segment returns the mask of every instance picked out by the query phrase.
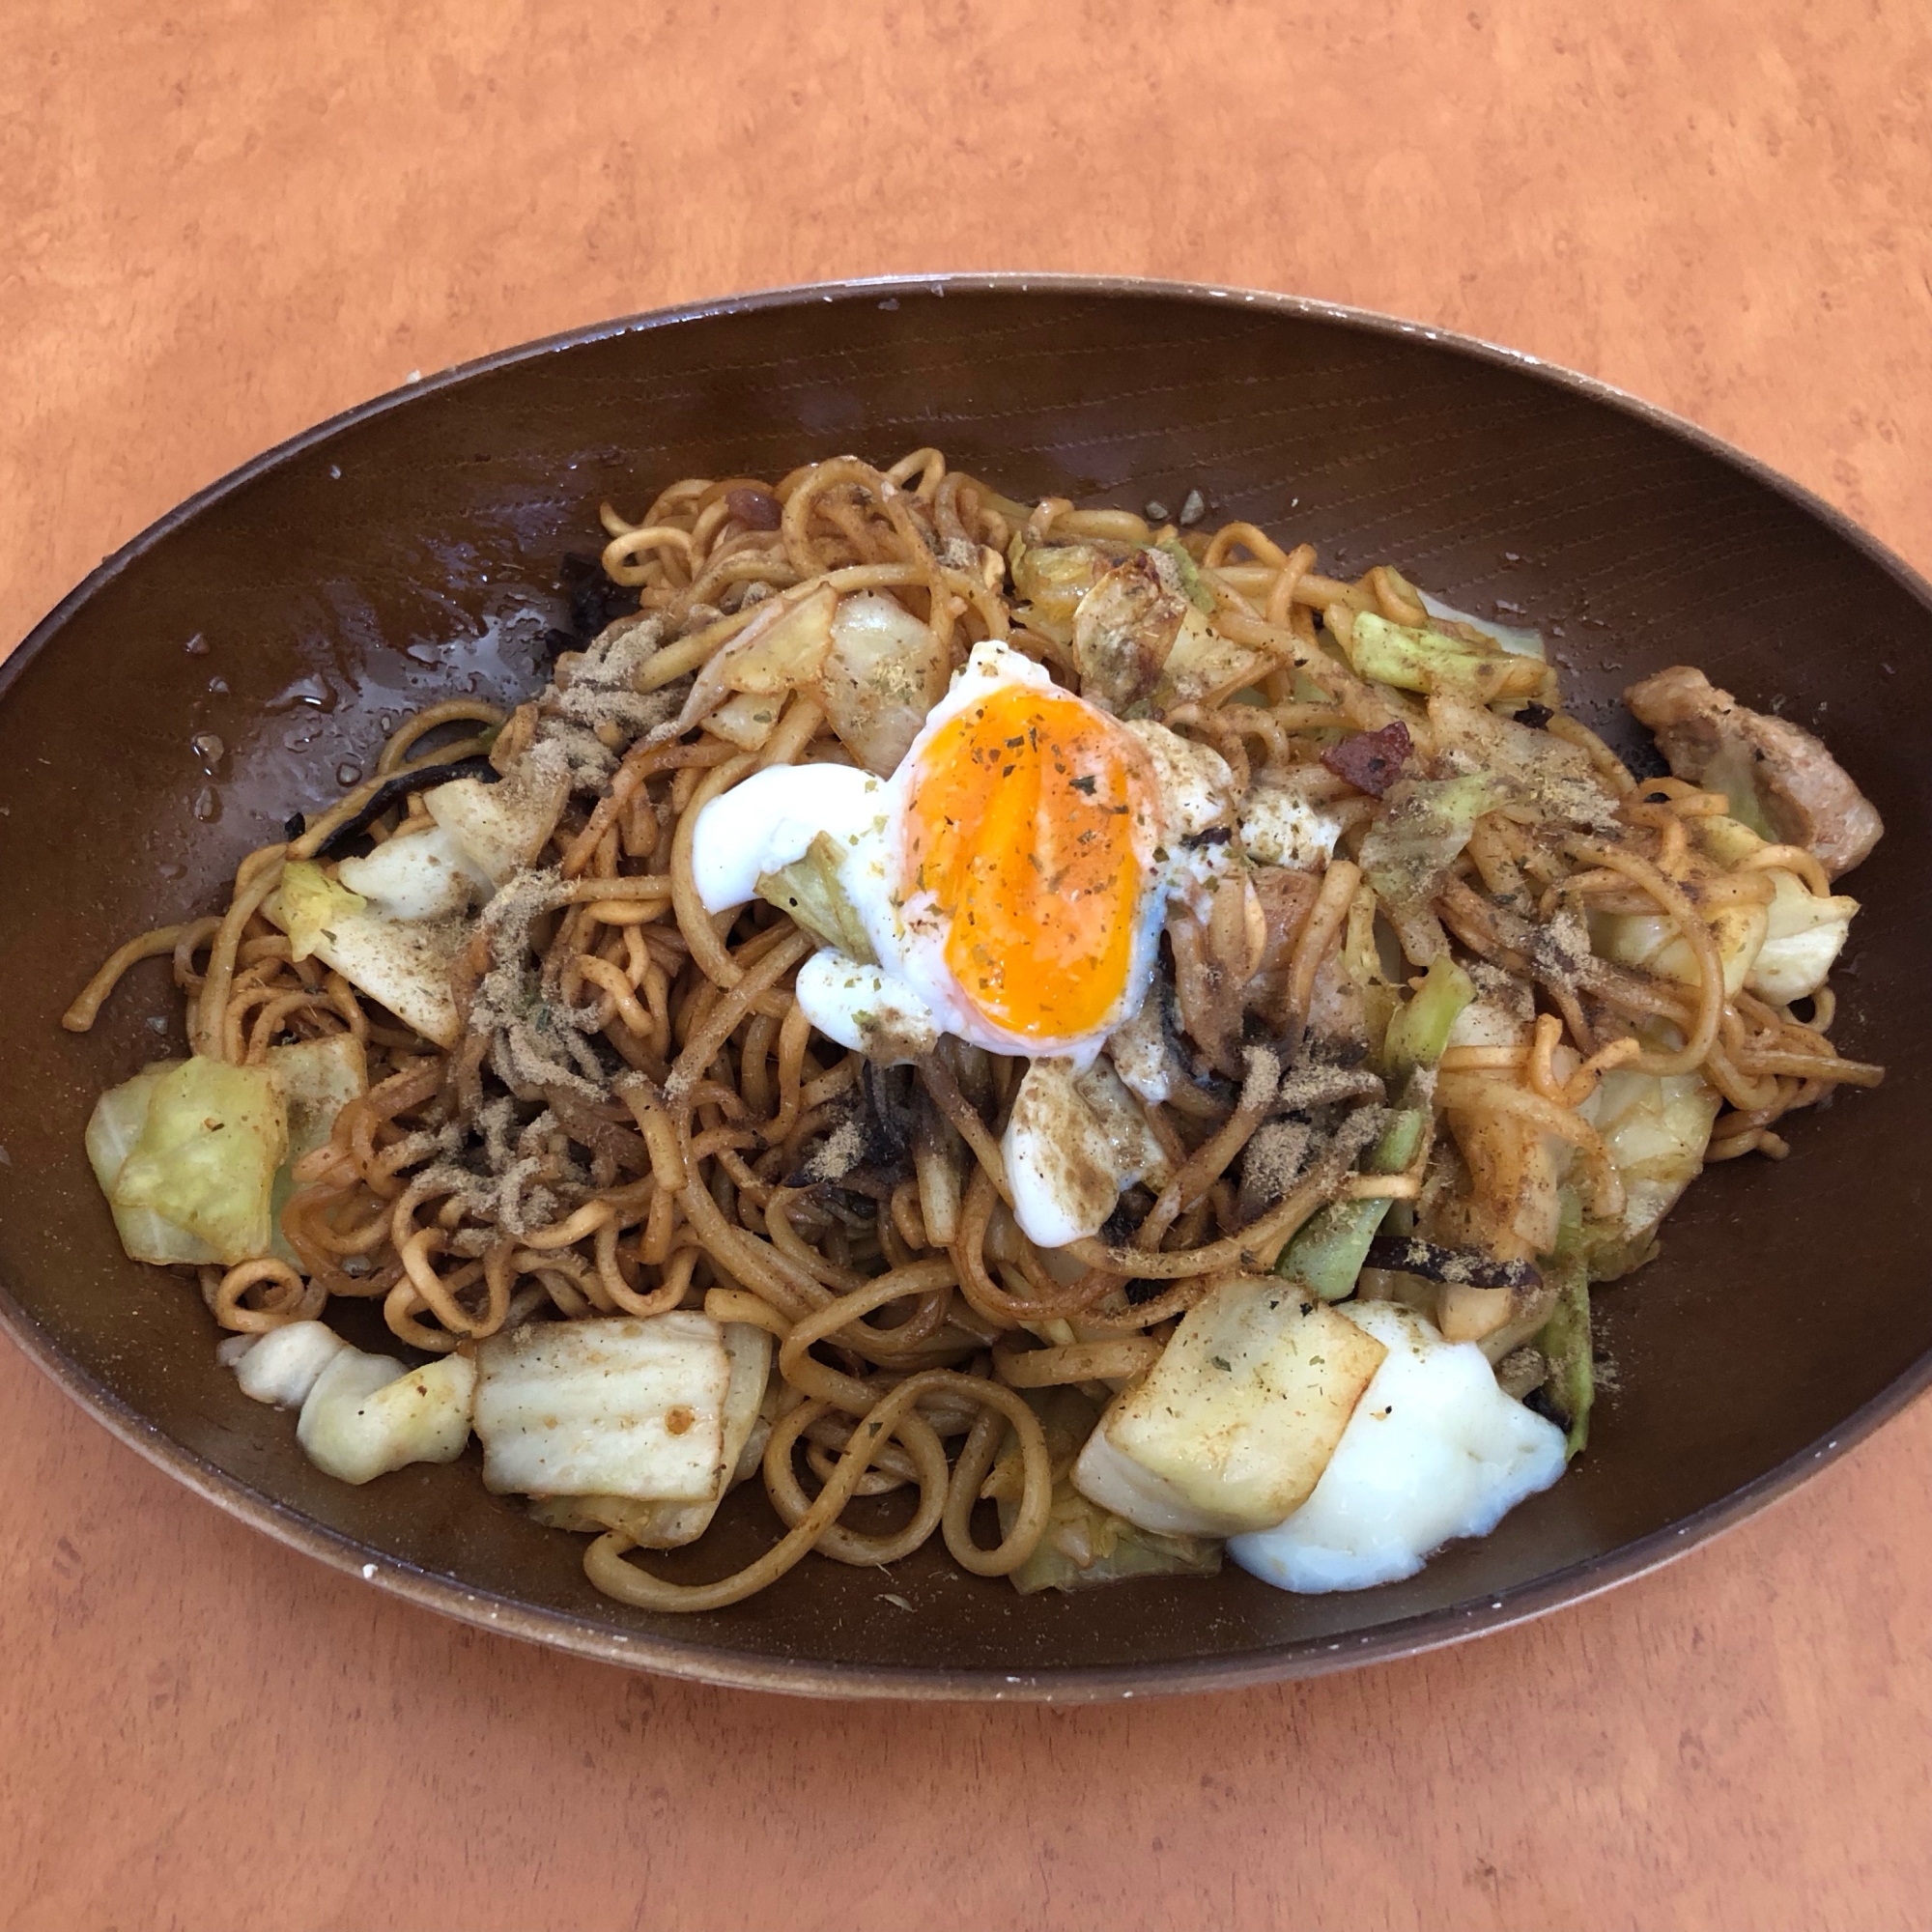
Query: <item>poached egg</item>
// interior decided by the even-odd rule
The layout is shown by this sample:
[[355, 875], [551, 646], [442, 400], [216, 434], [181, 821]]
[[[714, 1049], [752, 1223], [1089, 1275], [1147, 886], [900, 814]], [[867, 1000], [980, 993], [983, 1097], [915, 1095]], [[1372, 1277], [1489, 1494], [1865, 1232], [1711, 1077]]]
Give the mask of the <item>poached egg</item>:
[[993, 1052], [1091, 1065], [1108, 1035], [1141, 1009], [1170, 893], [1208, 891], [1229, 864], [1227, 845], [1197, 837], [1229, 820], [1233, 779], [1221, 758], [1152, 724], [1127, 724], [1054, 684], [1044, 668], [1000, 641], [977, 644], [891, 777], [881, 780], [842, 765], [771, 766], [705, 806], [695, 828], [691, 862], [700, 900], [714, 914], [749, 901], [763, 878], [813, 854], [832, 866], [872, 956], [828, 946], [800, 970], [796, 994], [815, 1028], [839, 1043], [889, 1061], [918, 1058], [945, 1032]]

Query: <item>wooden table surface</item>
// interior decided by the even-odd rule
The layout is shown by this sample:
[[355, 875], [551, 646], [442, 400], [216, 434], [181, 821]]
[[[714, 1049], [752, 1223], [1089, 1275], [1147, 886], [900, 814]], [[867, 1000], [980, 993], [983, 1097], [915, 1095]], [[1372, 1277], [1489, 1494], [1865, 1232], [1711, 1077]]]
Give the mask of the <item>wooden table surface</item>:
[[[752, 286], [885, 270], [1016, 267], [1142, 273], [1304, 292], [1465, 329], [1599, 375], [1708, 425], [1837, 502], [1924, 570], [1932, 563], [1932, 18], [1923, 2], [1656, 0], [1572, 11], [1539, 0], [1433, 7], [1294, 0], [630, 6], [380, 0], [303, 10], [237, 0], [15, 0], [0, 63], [0, 636], [14, 640], [106, 551], [259, 448], [408, 377], [569, 325]], [[290, 1554], [173, 1488], [0, 1347], [0, 1923], [31, 1928], [811, 1926], [1892, 1927], [1932, 1919], [1932, 1408], [1923, 1403], [1785, 1503], [1659, 1575], [1527, 1628], [1434, 1656], [1298, 1687], [1106, 1709], [828, 1706], [699, 1689], [570, 1661], [448, 1624]]]

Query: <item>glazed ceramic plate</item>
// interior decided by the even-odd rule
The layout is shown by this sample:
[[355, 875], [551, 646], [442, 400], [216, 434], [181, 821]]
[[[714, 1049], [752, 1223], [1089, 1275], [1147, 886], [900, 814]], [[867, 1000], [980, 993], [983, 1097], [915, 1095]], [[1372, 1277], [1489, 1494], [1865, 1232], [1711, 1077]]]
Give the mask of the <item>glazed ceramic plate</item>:
[[[1926, 584], [1824, 505], [1696, 431], [1575, 376], [1439, 332], [1287, 298], [1140, 284], [958, 278], [760, 295], [584, 330], [425, 381], [302, 436], [197, 497], [103, 564], [0, 670], [0, 871], [10, 886], [0, 1134], [0, 1316], [19, 1345], [107, 1428], [201, 1494], [298, 1548], [433, 1609], [592, 1657], [721, 1682], [815, 1693], [1077, 1698], [1230, 1686], [1419, 1650], [1553, 1608], [1646, 1570], [1763, 1505], [1900, 1407], [1932, 1375], [1932, 1306], [1918, 1206], [1932, 1108], [1932, 1025], [1926, 1001], [1932, 614]], [[596, 550], [600, 498], [638, 511], [668, 478], [764, 473], [848, 449], [881, 463], [927, 442], [1014, 495], [1139, 507], [1203, 491], [1211, 512], [1312, 540], [1337, 575], [1385, 558], [1463, 609], [1544, 626], [1583, 717], [1629, 744], [1616, 695], [1638, 675], [1690, 661], [1745, 699], [1822, 729], [1886, 816], [1888, 838], [1849, 884], [1865, 906], [1842, 978], [1838, 1040], [1891, 1069], [1885, 1086], [1802, 1117], [1782, 1166], [1750, 1157], [1712, 1171], [1670, 1222], [1661, 1261], [1600, 1293], [1598, 1348], [1611, 1370], [1585, 1459], [1484, 1541], [1452, 1547], [1410, 1581], [1358, 1594], [1300, 1599], [1227, 1575], [1032, 1599], [954, 1572], [936, 1542], [890, 1577], [813, 1558], [753, 1602], [705, 1617], [652, 1617], [600, 1598], [581, 1571], [582, 1544], [483, 1492], [473, 1460], [341, 1487], [300, 1457], [290, 1418], [241, 1396], [194, 1290], [124, 1260], [81, 1149], [92, 1099], [148, 1059], [184, 1048], [164, 965], [138, 968], [90, 1036], [64, 1034], [56, 1016], [100, 957], [129, 933], [218, 906], [238, 857], [359, 776], [391, 720], [440, 696], [474, 691], [508, 699], [533, 689], [564, 554]], [[694, 1577], [733, 1568], [772, 1534], [762, 1497], [740, 1491], [705, 1546], [664, 1566]]]

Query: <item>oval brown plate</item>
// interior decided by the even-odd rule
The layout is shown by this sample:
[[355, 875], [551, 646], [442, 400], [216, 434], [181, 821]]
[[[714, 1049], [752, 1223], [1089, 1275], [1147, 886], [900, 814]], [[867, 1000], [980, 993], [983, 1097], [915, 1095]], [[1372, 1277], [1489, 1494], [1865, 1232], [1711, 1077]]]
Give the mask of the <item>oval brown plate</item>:
[[[0, 873], [9, 883], [8, 998], [0, 1023], [0, 1318], [23, 1349], [113, 1433], [203, 1495], [296, 1548], [443, 1613], [593, 1657], [717, 1682], [821, 1694], [1080, 1698], [1234, 1686], [1415, 1651], [1523, 1619], [1636, 1575], [1747, 1516], [1888, 1417], [1932, 1378], [1932, 1309], [1918, 1225], [1932, 1081], [1924, 957], [1932, 771], [1913, 737], [1932, 716], [1932, 591], [1824, 504], [1697, 431], [1578, 377], [1414, 326], [1278, 297], [1056, 278], [960, 277], [781, 292], [644, 317], [509, 352], [382, 399], [293, 440], [203, 493], [106, 561], [0, 670]], [[164, 966], [139, 968], [89, 1037], [62, 1033], [56, 1015], [100, 957], [129, 932], [217, 905], [238, 855], [338, 791], [337, 767], [371, 757], [383, 719], [453, 688], [513, 694], [530, 685], [562, 554], [595, 549], [600, 497], [637, 507], [662, 480], [693, 472], [777, 474], [812, 456], [852, 449], [885, 461], [926, 441], [1009, 490], [1137, 506], [1202, 488], [1213, 510], [1314, 540], [1330, 571], [1387, 558], [1460, 606], [1546, 626], [1584, 717], [1622, 733], [1616, 695], [1635, 675], [1688, 660], [1745, 698], [1822, 728], [1886, 816], [1888, 838], [1850, 884], [1865, 907], [1841, 985], [1841, 1042], [1890, 1066], [1886, 1086], [1801, 1119], [1788, 1162], [1736, 1161], [1705, 1177], [1670, 1223], [1662, 1260], [1600, 1296], [1599, 1347], [1616, 1369], [1585, 1459], [1486, 1540], [1453, 1547], [1411, 1581], [1361, 1594], [1295, 1599], [1239, 1575], [1034, 1599], [955, 1573], [935, 1545], [889, 1577], [813, 1558], [759, 1600], [709, 1617], [655, 1618], [601, 1599], [582, 1576], [580, 1538], [544, 1530], [480, 1488], [474, 1463], [415, 1468], [354, 1490], [321, 1477], [297, 1451], [290, 1418], [241, 1397], [193, 1291], [122, 1258], [80, 1144], [94, 1095], [181, 1040]], [[693, 1570], [734, 1562], [770, 1533], [760, 1499], [743, 1495]], [[189, 741], [211, 731], [228, 748], [210, 780]]]

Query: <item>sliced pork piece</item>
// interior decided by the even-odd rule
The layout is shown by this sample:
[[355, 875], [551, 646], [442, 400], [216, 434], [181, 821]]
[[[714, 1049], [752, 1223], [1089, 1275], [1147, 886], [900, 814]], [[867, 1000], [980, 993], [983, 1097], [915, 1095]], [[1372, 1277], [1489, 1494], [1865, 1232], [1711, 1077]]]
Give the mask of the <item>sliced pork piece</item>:
[[1833, 878], [1853, 868], [1867, 856], [1884, 833], [1880, 816], [1818, 738], [1796, 724], [1744, 707], [1694, 668], [1670, 668], [1628, 688], [1624, 697], [1634, 715], [1652, 731], [1675, 777], [1724, 791], [1732, 800], [1733, 814], [1775, 839], [1808, 847]]

